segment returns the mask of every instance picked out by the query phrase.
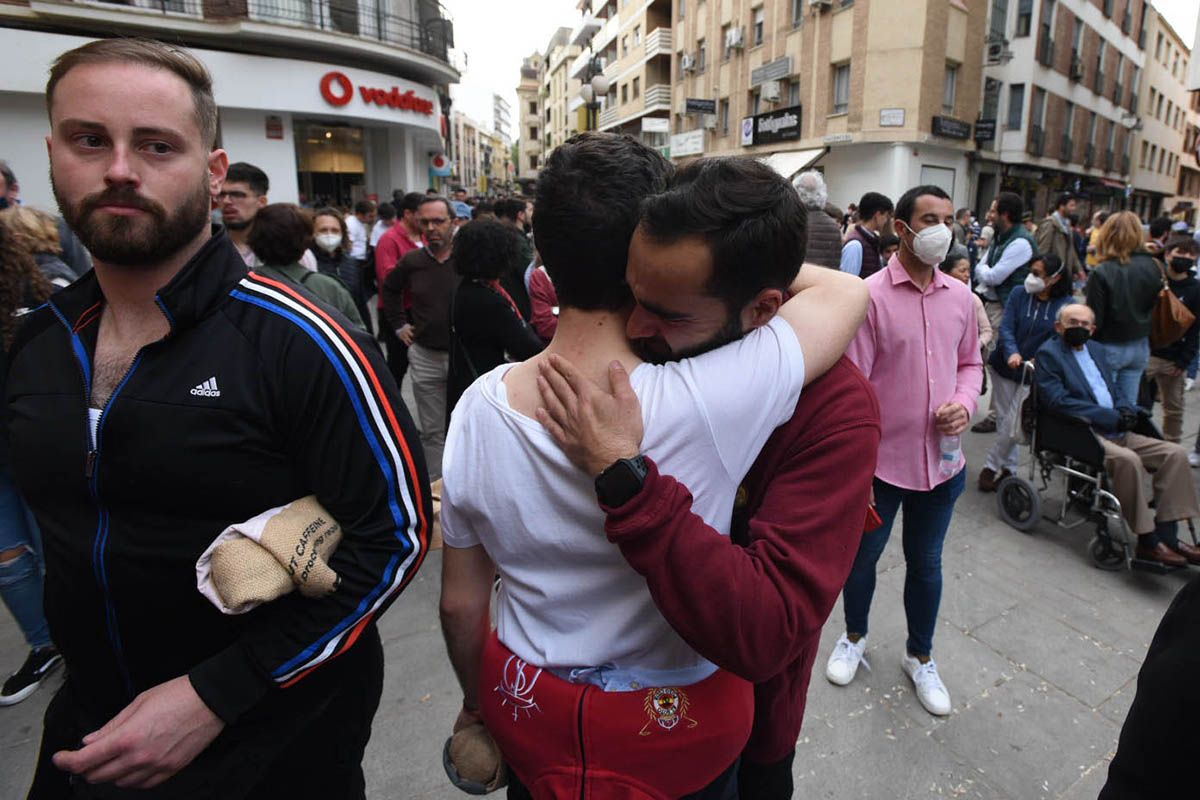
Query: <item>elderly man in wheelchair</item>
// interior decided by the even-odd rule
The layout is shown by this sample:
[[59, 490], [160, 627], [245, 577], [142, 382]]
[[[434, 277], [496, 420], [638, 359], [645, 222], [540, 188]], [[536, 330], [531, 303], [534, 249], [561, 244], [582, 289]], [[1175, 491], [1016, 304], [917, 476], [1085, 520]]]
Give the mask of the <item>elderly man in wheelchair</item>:
[[[1062, 307], [1056, 316], [1056, 334], [1039, 349], [1035, 358], [1037, 420], [1033, 447], [1040, 460], [1049, 451], [1069, 456], [1068, 465], [1043, 466], [1043, 480], [1056, 469], [1067, 474], [1068, 500], [1072, 499], [1072, 476], [1080, 477], [1069, 465], [1076, 462], [1103, 471], [1102, 480], [1096, 483], [1098, 493], [1115, 499], [1129, 531], [1137, 536], [1134, 560], [1150, 567], [1177, 567], [1200, 563], [1200, 549], [1178, 539], [1178, 521], [1200, 517], [1200, 509], [1185, 448], [1161, 439], [1145, 412], [1137, 407], [1134, 400], [1123, 396], [1106, 368], [1104, 358], [1089, 340], [1095, 326], [1095, 315], [1087, 305], [1075, 304]], [[1102, 530], [1097, 540], [1102, 550], [1113, 542]], [[1104, 559], [1093, 542], [1093, 556], [1100, 565]], [[1153, 493], [1146, 492], [1147, 481], [1152, 482]]]

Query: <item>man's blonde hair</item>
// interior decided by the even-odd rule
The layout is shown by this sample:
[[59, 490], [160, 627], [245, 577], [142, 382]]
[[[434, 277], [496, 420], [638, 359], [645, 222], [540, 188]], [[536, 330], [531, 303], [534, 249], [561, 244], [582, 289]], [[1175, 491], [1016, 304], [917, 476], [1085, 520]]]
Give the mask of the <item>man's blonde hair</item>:
[[51, 111], [54, 92], [59, 82], [74, 68], [90, 64], [117, 63], [130, 63], [168, 71], [180, 77], [190, 88], [195, 108], [196, 121], [200, 129], [203, 146], [210, 149], [215, 148], [218, 123], [218, 113], [213, 94], [212, 78], [204, 64], [184, 48], [145, 38], [113, 38], [93, 41], [64, 53], [57, 58], [51, 68], [46, 90], [47, 111]]

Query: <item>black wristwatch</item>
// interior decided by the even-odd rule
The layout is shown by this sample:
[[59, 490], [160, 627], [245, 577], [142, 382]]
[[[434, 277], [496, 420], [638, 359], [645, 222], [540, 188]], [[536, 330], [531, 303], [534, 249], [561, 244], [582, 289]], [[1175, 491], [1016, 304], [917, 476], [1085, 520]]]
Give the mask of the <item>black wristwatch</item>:
[[648, 466], [643, 456], [639, 455], [633, 458], [621, 459], [608, 466], [595, 480], [595, 490], [599, 501], [602, 505], [612, 508], [620, 507], [634, 498], [642, 489], [649, 470]]

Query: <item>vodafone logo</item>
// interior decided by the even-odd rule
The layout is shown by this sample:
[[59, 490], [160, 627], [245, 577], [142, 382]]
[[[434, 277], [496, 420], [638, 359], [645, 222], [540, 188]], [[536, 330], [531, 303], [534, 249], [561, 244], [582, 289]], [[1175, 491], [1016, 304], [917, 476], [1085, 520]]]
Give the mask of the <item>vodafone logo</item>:
[[447, 158], [442, 154], [438, 154], [432, 157], [431, 162], [432, 166], [436, 169], [444, 169], [448, 164]]
[[[401, 92], [398, 87], [387, 89], [359, 86], [358, 91], [364, 103], [410, 111], [429, 116], [434, 114], [434, 105], [432, 101], [420, 97], [412, 90]], [[342, 72], [334, 71], [325, 74], [320, 81], [320, 91], [323, 98], [331, 105], [338, 107], [345, 107], [353, 100], [356, 88], [348, 76]]]

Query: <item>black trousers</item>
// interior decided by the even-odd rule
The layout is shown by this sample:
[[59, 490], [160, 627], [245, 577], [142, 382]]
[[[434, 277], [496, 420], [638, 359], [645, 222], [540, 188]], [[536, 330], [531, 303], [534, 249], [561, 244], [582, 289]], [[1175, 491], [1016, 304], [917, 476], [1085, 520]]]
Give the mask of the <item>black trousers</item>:
[[50, 760], [56, 751], [78, 748], [82, 737], [106, 721], [87, 719], [68, 679], [51, 701], [45, 714], [43, 736], [34, 779], [27, 800], [262, 800], [278, 798], [309, 798], [357, 800], [365, 799], [365, 783], [361, 763], [382, 691], [383, 655], [379, 634], [372, 625], [352, 649], [290, 689], [273, 691], [241, 720], [225, 729], [204, 752], [180, 772], [154, 789], [141, 791], [119, 789], [112, 784], [92, 785], [58, 770]]
[[[738, 787], [737, 783], [738, 769], [738, 762], [735, 762], [711, 783], [697, 792], [687, 795], [679, 800], [738, 800]], [[507, 795], [508, 800], [532, 800], [532, 794], [521, 782], [514, 772], [510, 768]]]
[[398, 388], [402, 386], [402, 382], [408, 368], [408, 348], [397, 337], [384, 316], [381, 308], [380, 313], [379, 338], [385, 347], [387, 364]]
[[784, 760], [770, 764], [758, 764], [743, 758], [740, 762], [738, 773], [738, 785], [739, 797], [745, 800], [791, 800], [794, 790], [792, 771], [795, 754], [794, 749]]

